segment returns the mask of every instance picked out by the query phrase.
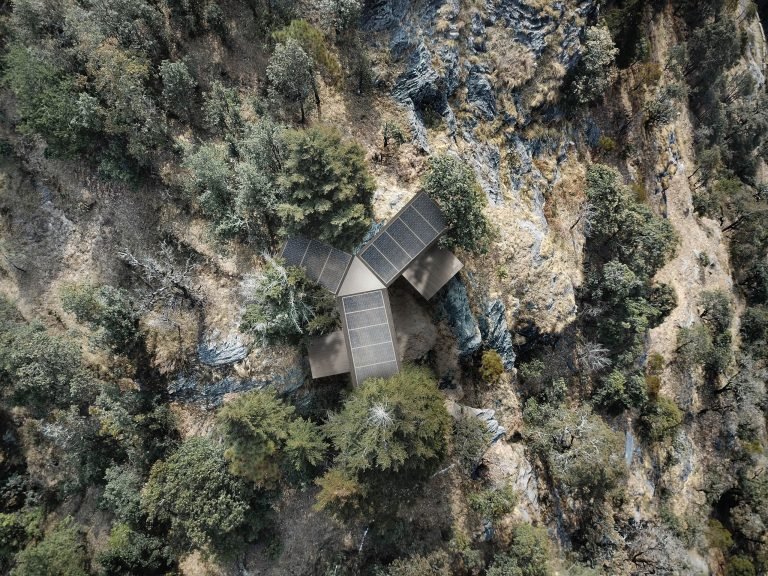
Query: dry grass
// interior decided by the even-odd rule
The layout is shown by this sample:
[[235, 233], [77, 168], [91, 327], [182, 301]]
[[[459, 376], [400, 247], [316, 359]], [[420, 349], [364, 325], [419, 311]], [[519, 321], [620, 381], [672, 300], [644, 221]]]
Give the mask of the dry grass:
[[537, 67], [535, 59], [532, 53], [503, 30], [489, 35], [488, 48], [494, 64], [493, 77], [496, 86], [508, 89], [514, 89], [523, 85], [533, 78]]

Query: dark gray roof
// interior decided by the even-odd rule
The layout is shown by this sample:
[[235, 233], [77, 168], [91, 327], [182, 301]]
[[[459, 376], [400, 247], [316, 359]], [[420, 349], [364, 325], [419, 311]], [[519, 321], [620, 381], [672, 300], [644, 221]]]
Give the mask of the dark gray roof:
[[360, 258], [386, 286], [391, 285], [403, 271], [422, 253], [431, 246], [446, 229], [447, 224], [437, 204], [429, 198], [426, 193], [420, 193], [404, 206], [374, 238], [364, 248], [359, 254]]
[[339, 298], [346, 341], [351, 360], [353, 381], [357, 384], [361, 384], [367, 379], [373, 377], [388, 377], [397, 373], [400, 366], [397, 351], [393, 324], [387, 291], [383, 289]]
[[367, 378], [392, 376], [400, 370], [400, 364], [387, 288], [402, 274], [428, 300], [463, 266], [450, 252], [436, 247], [435, 242], [448, 226], [436, 202], [421, 192], [405, 205], [369, 243], [354, 257], [319, 241], [298, 237], [289, 239], [281, 253], [287, 265], [302, 267], [308, 276], [336, 294], [344, 331], [313, 339], [309, 344], [310, 367], [314, 378], [350, 372], [355, 384], [362, 384]]
[[291, 238], [286, 242], [281, 255], [288, 266], [302, 267], [306, 272], [308, 277], [318, 282], [331, 292], [336, 294], [352, 260], [352, 255], [336, 249], [320, 241], [307, 239], [299, 236]]

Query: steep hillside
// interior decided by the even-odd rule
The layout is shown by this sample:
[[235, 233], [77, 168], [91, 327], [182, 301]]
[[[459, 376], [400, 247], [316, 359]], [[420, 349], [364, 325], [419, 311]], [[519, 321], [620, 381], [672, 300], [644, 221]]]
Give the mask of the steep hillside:
[[[768, 574], [767, 367], [768, 358], [768, 127], [766, 6], [746, 0], [467, 0], [188, 0], [0, 1], [0, 574], [483, 575]], [[428, 302], [401, 278], [389, 290], [403, 372], [353, 387], [347, 375], [312, 380], [307, 354], [308, 339], [341, 326], [332, 297], [277, 256], [286, 238], [301, 233], [354, 252], [422, 189], [438, 202], [452, 225], [443, 242], [459, 256], [465, 268]]]

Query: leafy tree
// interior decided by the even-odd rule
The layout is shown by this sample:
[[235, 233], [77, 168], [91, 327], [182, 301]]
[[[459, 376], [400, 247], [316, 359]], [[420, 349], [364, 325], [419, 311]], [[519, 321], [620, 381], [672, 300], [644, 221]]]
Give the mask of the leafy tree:
[[87, 558], [83, 538], [77, 525], [68, 517], [62, 521], [54, 528], [39, 542], [29, 545], [16, 556], [16, 565], [11, 572], [11, 576], [38, 576], [44, 574], [48, 576], [87, 576]]
[[241, 111], [241, 101], [236, 89], [227, 87], [221, 82], [217, 80], [211, 83], [210, 89], [203, 94], [203, 113], [206, 124], [210, 129], [230, 137], [239, 134], [243, 128], [244, 123]]
[[224, 436], [227, 447], [224, 456], [229, 463], [231, 472], [246, 479], [263, 488], [272, 488], [279, 482], [283, 471], [302, 472], [309, 466], [315, 466], [321, 461], [327, 448], [318, 428], [312, 422], [294, 415], [295, 408], [281, 401], [273, 391], [251, 391], [226, 404], [217, 415], [217, 422]]
[[335, 466], [352, 474], [357, 474], [369, 471], [397, 471], [429, 468], [439, 462], [445, 453], [447, 436], [450, 425], [450, 418], [446, 411], [434, 377], [425, 367], [405, 367], [401, 372], [387, 379], [373, 378], [361, 383], [352, 393], [341, 411], [330, 416], [324, 428], [338, 454], [334, 460]]
[[195, 80], [190, 73], [184, 61], [172, 62], [168, 60], [163, 60], [159, 67], [159, 72], [162, 83], [162, 96], [164, 105], [168, 111], [172, 111], [177, 115], [181, 117], [185, 117], [189, 115], [190, 99], [197, 85]]
[[730, 327], [732, 320], [733, 313], [730, 298], [723, 290], [711, 290], [701, 292], [698, 302], [700, 309], [701, 307], [700, 318], [709, 325], [710, 325], [715, 334], [719, 334], [727, 331]]
[[603, 498], [619, 487], [625, 476], [626, 469], [623, 457], [624, 440], [620, 434], [613, 431], [598, 417], [585, 408], [573, 410], [563, 407], [556, 408], [539, 406], [534, 401], [528, 400], [524, 414], [528, 428], [526, 433], [532, 448], [544, 461], [553, 479], [565, 492], [585, 502], [592, 498], [599, 499]]
[[184, 186], [188, 192], [195, 195], [205, 215], [215, 220], [221, 220], [225, 218], [232, 201], [232, 193], [229, 187], [230, 169], [230, 163], [226, 146], [221, 144], [207, 143], [199, 146], [196, 151], [187, 151], [182, 165], [189, 173], [190, 177], [184, 181]]
[[228, 552], [237, 549], [245, 542], [251, 539], [262, 526], [259, 510], [253, 510], [254, 495], [247, 483], [229, 472], [223, 448], [207, 438], [198, 437], [185, 440], [176, 452], [166, 459], [155, 463], [141, 495], [141, 507], [151, 523], [162, 526], [166, 529], [171, 544], [180, 551], [188, 551], [197, 548]]
[[285, 44], [291, 39], [296, 41], [313, 62], [312, 70], [317, 65], [329, 82], [337, 82], [341, 74], [341, 68], [337, 58], [329, 49], [322, 31], [305, 20], [292, 20], [289, 25], [273, 33], [273, 37], [277, 42]]
[[294, 267], [284, 267], [280, 261], [269, 258], [264, 268], [256, 277], [252, 292], [252, 300], [248, 303], [240, 325], [242, 331], [252, 333], [262, 338], [266, 342], [294, 342], [304, 335], [324, 333], [336, 327], [338, 319], [334, 299], [330, 294], [317, 284], [309, 280], [302, 269]]
[[0, 570], [7, 573], [13, 562], [15, 554], [24, 547], [32, 539], [38, 539], [41, 535], [41, 522], [43, 518], [42, 509], [31, 509], [12, 513], [0, 513]]
[[286, 107], [290, 104], [298, 105], [301, 115], [301, 124], [305, 122], [307, 104], [311, 95], [315, 94], [315, 104], [319, 107], [320, 103], [315, 80], [312, 60], [307, 54], [298, 41], [293, 38], [288, 38], [285, 43], [278, 43], [269, 62], [266, 73], [269, 81], [269, 90], [270, 98], [282, 107]]
[[141, 336], [139, 330], [139, 316], [135, 305], [125, 291], [109, 286], [98, 287], [81, 284], [67, 286], [62, 290], [61, 297], [64, 310], [73, 313], [78, 321], [86, 323], [91, 327], [102, 332], [101, 336], [98, 340], [115, 352], [129, 354], [134, 351], [140, 342]]
[[98, 102], [94, 101], [93, 110], [100, 119], [91, 119], [83, 123], [93, 126], [99, 126], [104, 133], [122, 146], [125, 153], [140, 166], [148, 163], [152, 150], [161, 142], [165, 134], [165, 125], [164, 118], [147, 92], [146, 85], [150, 76], [150, 63], [144, 56], [121, 48], [115, 39], [110, 38], [88, 53], [86, 69], [93, 83], [94, 95]]
[[513, 530], [512, 543], [508, 551], [495, 556], [492, 563], [487, 572], [487, 576], [551, 576], [553, 572], [549, 565], [552, 554], [545, 530], [541, 528], [536, 528], [527, 524], [517, 524]]
[[39, 134], [45, 139], [53, 152], [64, 155], [72, 154], [80, 149], [86, 143], [85, 134], [71, 123], [77, 115], [77, 96], [74, 78], [69, 75], [26, 47], [14, 45], [9, 50], [5, 58], [5, 78], [14, 94], [21, 121], [17, 129], [23, 134]]
[[319, 9], [327, 26], [335, 30], [337, 37], [341, 37], [354, 28], [360, 17], [362, 7], [360, 0], [322, 0], [319, 3]]
[[439, 242], [448, 247], [459, 247], [474, 253], [485, 253], [490, 246], [491, 228], [483, 213], [483, 208], [487, 202], [473, 171], [465, 162], [452, 156], [444, 155], [431, 158], [428, 170], [422, 180], [422, 188], [440, 207], [450, 228]]
[[341, 249], [348, 249], [357, 244], [367, 231], [371, 222], [371, 205], [374, 183], [366, 165], [363, 149], [356, 143], [344, 141], [337, 130], [325, 127], [318, 127], [300, 131], [288, 131], [285, 135], [287, 151], [282, 173], [278, 180], [284, 198], [276, 209], [283, 220], [282, 233], [287, 236], [302, 235], [329, 243]]
[[600, 26], [594, 26], [586, 29], [584, 47], [581, 59], [576, 69], [572, 90], [577, 101], [582, 104], [587, 104], [601, 97], [606, 93], [611, 81], [611, 72], [615, 58], [618, 53], [608, 28]]
[[141, 507], [141, 489], [144, 482], [135, 469], [128, 465], [119, 465], [108, 468], [105, 473], [104, 479], [106, 483], [101, 499], [101, 505], [115, 515], [120, 522], [137, 526], [142, 518]]
[[10, 394], [12, 401], [30, 407], [36, 415], [44, 415], [54, 407], [64, 407], [77, 402], [86, 402], [92, 397], [96, 387], [96, 379], [82, 366], [80, 348], [72, 341], [49, 334], [39, 326], [20, 325], [13, 327], [4, 337], [4, 346], [0, 348], [0, 383], [5, 391]]
[[97, 557], [103, 576], [132, 576], [136, 574], [161, 576], [169, 573], [173, 563], [166, 547], [160, 539], [134, 531], [126, 524], [117, 524], [112, 527], [105, 549], [100, 552]]

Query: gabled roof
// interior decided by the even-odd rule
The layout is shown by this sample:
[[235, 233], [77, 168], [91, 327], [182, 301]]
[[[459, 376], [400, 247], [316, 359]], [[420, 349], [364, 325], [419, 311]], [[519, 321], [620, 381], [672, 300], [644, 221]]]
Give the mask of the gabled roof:
[[358, 256], [388, 288], [416, 258], [430, 247], [447, 228], [447, 224], [437, 204], [425, 193], [420, 193], [407, 203], [363, 249]]
[[340, 285], [346, 274], [353, 255], [336, 249], [325, 243], [315, 240], [311, 240], [298, 236], [289, 239], [283, 248], [281, 255], [288, 266], [302, 267], [306, 272], [308, 277], [318, 282], [334, 294], [338, 291]]
[[298, 237], [290, 238], [280, 253], [287, 265], [302, 267], [310, 277], [335, 294], [344, 330], [313, 339], [309, 345], [310, 366], [314, 378], [349, 372], [355, 384], [362, 384], [367, 378], [392, 376], [400, 370], [400, 362], [387, 289], [401, 274], [428, 300], [463, 266], [449, 251], [433, 246], [448, 226], [437, 204], [421, 192], [405, 205], [369, 243], [354, 257], [319, 241]]

